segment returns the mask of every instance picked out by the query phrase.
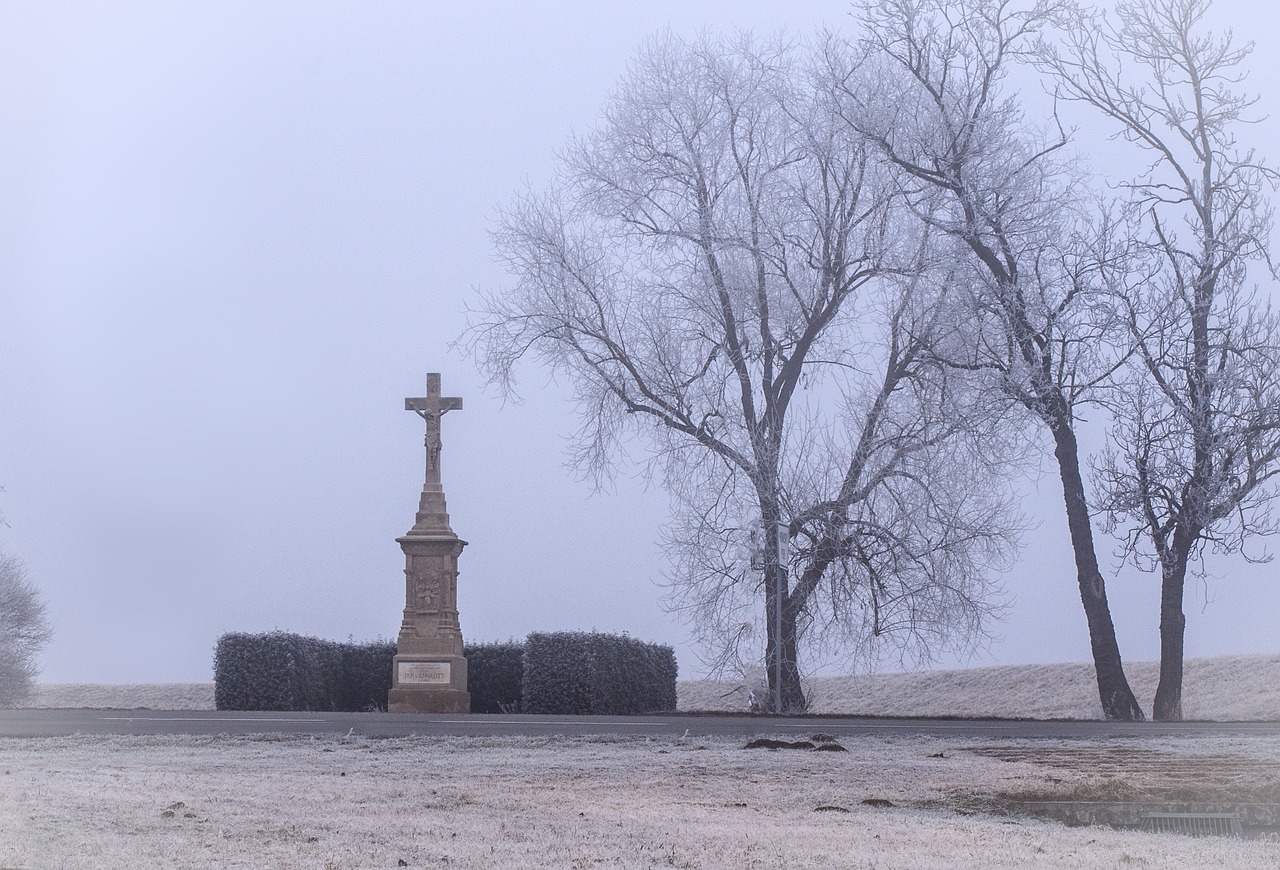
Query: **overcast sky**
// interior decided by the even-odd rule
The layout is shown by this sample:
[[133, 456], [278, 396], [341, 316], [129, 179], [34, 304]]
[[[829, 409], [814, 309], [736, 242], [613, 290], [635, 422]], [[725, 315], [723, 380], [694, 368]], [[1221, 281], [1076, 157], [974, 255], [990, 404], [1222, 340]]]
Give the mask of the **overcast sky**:
[[[543, 185], [569, 132], [590, 127], [636, 46], [653, 31], [846, 28], [846, 3], [684, 0], [515, 2], [75, 3], [0, 1], [0, 514], [0, 551], [22, 558], [47, 601], [56, 636], [43, 659], [45, 682], [208, 681], [214, 643], [221, 632], [282, 629], [337, 639], [395, 637], [404, 603], [403, 556], [394, 540], [411, 526], [423, 475], [422, 420], [403, 410], [403, 397], [423, 395], [426, 371], [442, 371], [445, 395], [463, 395], [466, 409], [444, 419], [443, 475], [454, 529], [471, 543], [460, 560], [460, 620], [468, 640], [519, 638], [533, 630], [602, 629], [675, 645], [683, 677], [701, 670], [684, 628], [660, 609], [662, 557], [655, 544], [666, 498], [625, 477], [612, 494], [596, 494], [564, 467], [564, 436], [574, 428], [572, 409], [538, 369], [526, 369], [526, 404], [504, 406], [448, 344], [461, 333], [473, 288], [504, 283], [487, 238], [495, 209], [526, 184]], [[1017, 602], [988, 653], [973, 664], [1088, 660], [1088, 641], [1054, 478], [1026, 483], [1039, 525], [1006, 584]], [[1188, 595], [1189, 656], [1279, 651], [1280, 568], [1230, 562]], [[1109, 586], [1125, 659], [1154, 660], [1158, 652], [1156, 580], [1126, 569]], [[1221, 14], [1260, 42], [1250, 83], [1273, 114], [1280, 100], [1277, 14], [1268, 3], [1219, 2]], [[1255, 130], [1264, 152], [1280, 139], [1271, 121]]]

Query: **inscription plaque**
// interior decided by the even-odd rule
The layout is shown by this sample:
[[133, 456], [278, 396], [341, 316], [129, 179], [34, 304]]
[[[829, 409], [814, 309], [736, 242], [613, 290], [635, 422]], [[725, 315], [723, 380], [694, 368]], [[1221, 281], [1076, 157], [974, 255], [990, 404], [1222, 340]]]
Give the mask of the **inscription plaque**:
[[424, 662], [402, 661], [399, 664], [398, 684], [449, 684], [451, 680], [451, 664], [447, 662]]

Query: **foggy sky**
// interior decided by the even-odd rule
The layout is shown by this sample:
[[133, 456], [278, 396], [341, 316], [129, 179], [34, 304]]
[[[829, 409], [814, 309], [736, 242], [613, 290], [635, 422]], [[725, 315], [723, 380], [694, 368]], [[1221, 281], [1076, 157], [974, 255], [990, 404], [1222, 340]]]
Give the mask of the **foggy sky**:
[[[504, 283], [487, 238], [496, 206], [550, 179], [555, 151], [572, 131], [589, 128], [640, 40], [666, 26], [676, 31], [847, 28], [844, 2], [511, 2], [78, 4], [43, 2], [0, 4], [0, 280], [0, 551], [22, 558], [47, 601], [56, 637], [43, 658], [45, 682], [138, 682], [210, 680], [213, 644], [222, 632], [282, 629], [342, 640], [395, 636], [404, 602], [403, 555], [394, 540], [411, 526], [423, 475], [422, 420], [402, 410], [404, 396], [423, 394], [426, 371], [442, 371], [444, 394], [464, 396], [465, 409], [444, 419], [443, 476], [454, 530], [470, 543], [460, 560], [460, 619], [467, 640], [517, 639], [534, 630], [599, 629], [674, 644], [683, 677], [701, 670], [684, 628], [659, 608], [662, 561], [656, 543], [666, 497], [626, 474], [611, 493], [595, 493], [564, 466], [564, 438], [576, 425], [564, 391], [533, 366], [525, 369], [525, 404], [507, 405], [483, 391], [471, 365], [448, 346], [461, 333], [473, 289]], [[1038, 526], [1006, 584], [1017, 602], [982, 663], [1088, 660], [1088, 641], [1054, 477], [1025, 483]], [[1277, 566], [1237, 562], [1210, 564], [1216, 576], [1188, 593], [1187, 655], [1280, 651], [1273, 624], [1280, 607]], [[1157, 580], [1127, 568], [1108, 582], [1125, 660], [1157, 657]], [[1218, 4], [1223, 17], [1261, 41], [1249, 86], [1263, 93], [1263, 113], [1280, 106], [1277, 12], [1239, 1]], [[1280, 161], [1274, 122], [1254, 129], [1256, 143]]]

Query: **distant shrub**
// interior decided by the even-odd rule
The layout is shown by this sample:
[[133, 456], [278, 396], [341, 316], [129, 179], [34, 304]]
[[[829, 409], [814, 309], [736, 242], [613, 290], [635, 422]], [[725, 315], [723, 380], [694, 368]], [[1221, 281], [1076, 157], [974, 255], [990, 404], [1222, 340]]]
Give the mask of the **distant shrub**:
[[17, 558], [0, 555], [0, 707], [15, 706], [31, 696], [39, 672], [38, 655], [48, 642], [51, 634], [44, 604], [38, 590], [28, 581], [24, 565]]
[[524, 666], [524, 644], [515, 641], [466, 645], [464, 650], [468, 671], [468, 690], [471, 695], [471, 713], [517, 713], [522, 711], [521, 701]]
[[557, 714], [626, 715], [675, 709], [677, 668], [672, 647], [642, 642], [628, 637], [597, 633], [561, 632], [530, 634], [526, 642], [522, 694], [522, 711], [528, 713]]
[[225, 633], [217, 642], [214, 661], [215, 705], [220, 710], [311, 711], [362, 711], [386, 707], [395, 644], [384, 641], [362, 644], [342, 644], [280, 631], [259, 634]]

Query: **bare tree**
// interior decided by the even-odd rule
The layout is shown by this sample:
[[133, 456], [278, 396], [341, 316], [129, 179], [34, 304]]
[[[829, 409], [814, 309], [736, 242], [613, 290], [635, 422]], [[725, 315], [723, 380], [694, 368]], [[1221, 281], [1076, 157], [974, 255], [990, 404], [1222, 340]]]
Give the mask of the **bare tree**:
[[727, 662], [764, 627], [766, 661], [777, 710], [805, 709], [799, 662], [802, 636], [837, 643], [867, 632], [926, 649], [974, 639], [991, 607], [990, 565], [1006, 557], [1018, 527], [991, 476], [969, 481], [963, 472], [982, 461], [963, 406], [962, 378], [922, 353], [928, 341], [955, 327], [939, 303], [948, 288], [921, 279], [922, 228], [899, 225], [894, 195], [868, 143], [838, 120], [829, 99], [787, 43], [703, 39], [693, 45], [667, 35], [651, 42], [633, 62], [596, 131], [569, 144], [558, 184], [547, 194], [526, 196], [504, 215], [495, 241], [516, 281], [510, 289], [485, 296], [468, 332], [469, 347], [490, 379], [510, 393], [518, 360], [533, 354], [571, 382], [582, 417], [573, 464], [601, 481], [617, 466], [620, 441], [638, 435], [648, 441], [651, 467], [671, 492], [674, 515], [665, 535], [671, 562], [669, 604], [691, 621], [716, 662]]
[[1276, 175], [1235, 141], [1255, 100], [1237, 91], [1251, 46], [1234, 46], [1230, 34], [1214, 35], [1203, 24], [1210, 0], [1120, 0], [1114, 20], [1078, 13], [1064, 50], [1044, 49], [1045, 64], [1056, 74], [1062, 96], [1086, 102], [1104, 114], [1150, 161], [1147, 171], [1130, 183], [1129, 227], [1141, 257], [1114, 300], [1136, 350], [1110, 404], [1115, 420], [1111, 449], [1097, 468], [1110, 521], [1128, 534], [1126, 552], [1138, 565], [1161, 573], [1161, 667], [1153, 714], [1159, 720], [1180, 720], [1185, 622], [1183, 598], [1189, 564], [1202, 561], [1207, 546], [1223, 552], [1241, 551], [1249, 537], [1277, 531], [1269, 509], [1280, 469], [1280, 322], [1248, 284], [1248, 263], [1267, 260], [1272, 211], [1267, 197]]
[[1127, 683], [1096, 553], [1076, 431], [1077, 414], [1119, 363], [1104, 321], [1097, 316], [1099, 291], [1114, 254], [1107, 247], [1108, 234], [1092, 224], [1075, 180], [1078, 170], [1063, 156], [1066, 137], [1054, 126], [1046, 136], [1028, 123], [1016, 99], [1002, 93], [1011, 65], [1026, 60], [1038, 34], [1064, 6], [1056, 0], [1020, 4], [1006, 0], [868, 0], [859, 7], [865, 35], [857, 47], [845, 48], [833, 42], [828, 52], [834, 76], [845, 81], [843, 111], [850, 125], [874, 142], [896, 169], [901, 191], [920, 220], [951, 245], [939, 247], [939, 255], [954, 257], [957, 282], [968, 289], [973, 330], [969, 347], [939, 353], [951, 365], [988, 374], [994, 387], [1022, 407], [1050, 439], [1062, 483], [1067, 520], [1104, 714], [1110, 719], [1143, 719], [1143, 713]]
[[13, 706], [26, 699], [30, 694], [39, 671], [36, 659], [51, 636], [39, 592], [26, 578], [26, 571], [20, 562], [12, 557], [0, 556], [0, 707]]

